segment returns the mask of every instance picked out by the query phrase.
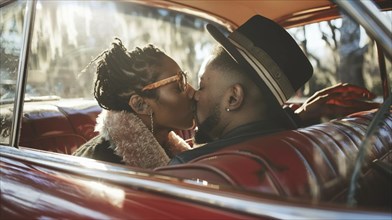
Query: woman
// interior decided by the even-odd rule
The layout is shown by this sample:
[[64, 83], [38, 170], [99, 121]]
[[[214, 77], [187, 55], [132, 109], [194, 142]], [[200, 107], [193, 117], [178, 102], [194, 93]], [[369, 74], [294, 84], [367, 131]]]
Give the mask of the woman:
[[128, 52], [120, 40], [116, 39], [109, 50], [105, 51], [92, 62], [99, 58], [94, 87], [94, 95], [100, 106], [104, 109], [98, 118], [96, 128], [99, 132], [99, 135], [80, 147], [73, 155], [87, 157], [99, 160], [124, 164], [135, 167], [148, 168], [153, 168], [167, 164], [171, 157], [180, 152], [190, 149], [186, 142], [174, 133], [174, 129], [188, 129], [193, 127], [192, 98], [195, 90], [186, 82], [186, 75], [180, 68], [176, 62], [153, 45], [149, 45], [143, 48], [136, 48], [133, 52]]

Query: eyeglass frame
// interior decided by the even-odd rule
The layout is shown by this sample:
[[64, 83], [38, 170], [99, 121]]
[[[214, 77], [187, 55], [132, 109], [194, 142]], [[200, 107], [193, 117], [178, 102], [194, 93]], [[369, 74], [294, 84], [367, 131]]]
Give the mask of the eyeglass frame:
[[[144, 91], [156, 89], [163, 86], [167, 85], [176, 81], [177, 81], [181, 92], [184, 92], [187, 88], [188, 83], [187, 82], [187, 76], [186, 72], [182, 71], [178, 71], [175, 76], [172, 76], [158, 81], [147, 85], [143, 87], [141, 91], [144, 92]], [[184, 84], [182, 86], [181, 82], [182, 80]]]

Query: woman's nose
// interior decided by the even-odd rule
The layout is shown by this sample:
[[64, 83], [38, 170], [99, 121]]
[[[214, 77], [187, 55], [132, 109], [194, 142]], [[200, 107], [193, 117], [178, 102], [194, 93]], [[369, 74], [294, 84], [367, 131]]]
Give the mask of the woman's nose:
[[188, 84], [187, 89], [187, 96], [189, 99], [193, 99], [195, 94], [195, 90], [192, 86]]

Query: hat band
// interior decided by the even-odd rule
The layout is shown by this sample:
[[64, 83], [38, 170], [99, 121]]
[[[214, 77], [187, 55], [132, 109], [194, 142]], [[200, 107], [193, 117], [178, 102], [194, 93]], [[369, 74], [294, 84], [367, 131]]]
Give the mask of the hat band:
[[261, 79], [262, 79], [278, 101], [280, 105], [283, 105], [295, 92], [291, 84], [288, 79], [283, 72], [279, 67], [265, 51], [258, 47], [255, 47], [253, 43], [245, 36], [238, 32], [233, 32], [228, 38], [233, 45], [237, 48], [240, 53], [244, 58], [251, 66], [257, 73]]

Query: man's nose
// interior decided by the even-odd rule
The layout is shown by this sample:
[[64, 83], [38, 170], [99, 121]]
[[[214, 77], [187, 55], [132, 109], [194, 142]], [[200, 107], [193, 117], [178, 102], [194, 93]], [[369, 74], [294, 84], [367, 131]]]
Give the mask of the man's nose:
[[198, 91], [194, 91], [193, 100], [197, 102], [198, 102], [199, 98], [199, 91], [197, 90]]

